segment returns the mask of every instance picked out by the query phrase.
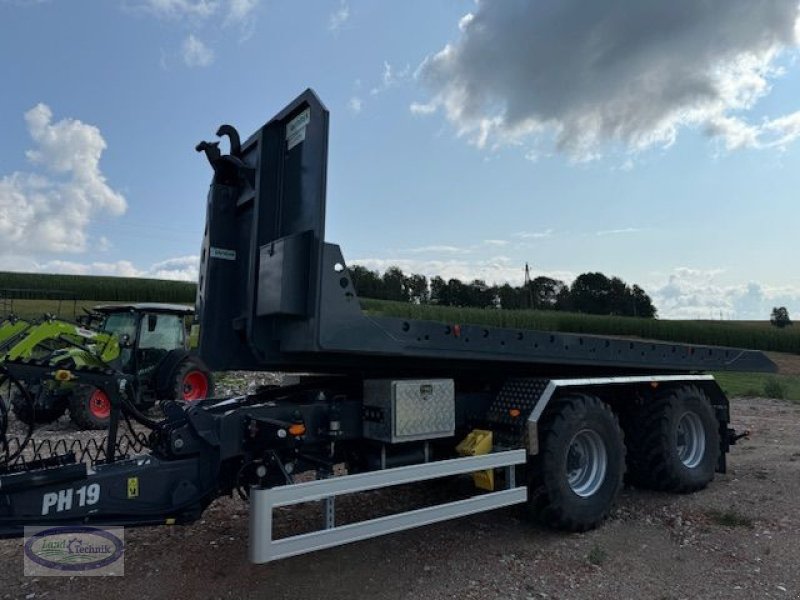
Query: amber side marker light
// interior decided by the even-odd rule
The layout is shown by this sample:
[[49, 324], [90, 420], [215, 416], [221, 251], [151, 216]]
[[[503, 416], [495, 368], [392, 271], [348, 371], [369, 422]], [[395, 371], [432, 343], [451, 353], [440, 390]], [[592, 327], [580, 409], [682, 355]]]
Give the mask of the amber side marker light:
[[304, 424], [300, 423], [296, 423], [291, 425], [288, 429], [288, 433], [293, 436], [297, 437], [301, 436], [306, 432], [306, 428]]
[[509, 413], [512, 418], [516, 418], [520, 416], [521, 412], [518, 408], [513, 408], [509, 410]]
[[54, 379], [58, 381], [69, 381], [75, 378], [70, 371], [61, 369], [54, 371]]

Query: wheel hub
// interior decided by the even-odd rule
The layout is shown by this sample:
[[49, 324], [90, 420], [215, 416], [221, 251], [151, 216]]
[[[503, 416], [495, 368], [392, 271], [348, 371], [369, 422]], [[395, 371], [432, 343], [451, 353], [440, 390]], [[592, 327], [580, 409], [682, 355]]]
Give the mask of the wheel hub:
[[608, 463], [607, 452], [605, 444], [601, 437], [596, 431], [585, 429], [575, 434], [568, 448], [566, 464], [568, 485], [575, 494], [581, 497], [588, 497], [596, 493], [604, 482]]
[[104, 419], [110, 417], [111, 407], [108, 396], [102, 391], [97, 389], [93, 391], [89, 401], [89, 409], [92, 415], [99, 419]]
[[693, 412], [686, 412], [680, 418], [678, 422], [676, 436], [676, 444], [678, 457], [684, 465], [689, 468], [695, 468], [701, 463], [705, 454], [706, 442], [705, 430], [699, 416]]
[[191, 371], [185, 375], [183, 382], [183, 399], [186, 401], [194, 401], [204, 399], [207, 395], [209, 386], [207, 377], [201, 371]]

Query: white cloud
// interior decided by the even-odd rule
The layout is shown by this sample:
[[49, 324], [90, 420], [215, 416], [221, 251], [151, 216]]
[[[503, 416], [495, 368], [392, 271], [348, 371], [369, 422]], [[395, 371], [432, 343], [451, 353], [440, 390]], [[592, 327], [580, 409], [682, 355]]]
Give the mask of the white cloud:
[[530, 149], [523, 154], [525, 159], [531, 162], [538, 162], [541, 156], [540, 150]]
[[715, 117], [706, 124], [706, 132], [712, 136], [718, 136], [723, 142], [727, 150], [735, 150], [743, 148], [763, 149], [768, 148], [775, 148], [784, 150], [800, 136], [800, 110], [775, 119], [768, 119], [757, 125], [750, 124], [739, 118], [724, 116]]
[[759, 129], [761, 136], [759, 144], [765, 147], [777, 147], [783, 149], [800, 137], [800, 111], [771, 120], [766, 121]]
[[139, 272], [130, 261], [122, 260], [114, 262], [101, 262], [83, 263], [72, 261], [54, 260], [45, 262], [40, 264], [36, 263], [32, 271], [37, 272], [57, 273], [83, 275], [104, 275], [126, 277], [137, 277]]
[[436, 103], [424, 103], [412, 102], [409, 108], [412, 114], [419, 115], [428, 115], [434, 113], [437, 109]]
[[228, 5], [228, 12], [226, 18], [226, 23], [231, 24], [243, 23], [249, 19], [251, 19], [254, 12], [258, 6], [260, 0], [229, 0]]
[[0, 178], [0, 251], [63, 252], [82, 252], [90, 246], [87, 229], [93, 217], [103, 213], [117, 216], [126, 212], [127, 204], [123, 195], [111, 188], [101, 170], [99, 163], [106, 144], [98, 128], [75, 119], [66, 118], [54, 123], [51, 109], [46, 104], [39, 104], [24, 114], [34, 147], [26, 152], [26, 157], [39, 171], [15, 172]]
[[[181, 19], [206, 19], [212, 16], [219, 10], [222, 3], [218, 0], [145, 0], [142, 6], [150, 12], [160, 17], [180, 20]], [[238, 2], [234, 2], [231, 4], [238, 4]]]
[[152, 265], [138, 276], [145, 277], [151, 277], [161, 279], [166, 279], [190, 281], [197, 281], [199, 274], [199, 256], [183, 256], [165, 260]]
[[661, 318], [684, 319], [730, 319], [767, 320], [773, 307], [778, 306], [786, 306], [791, 314], [800, 313], [800, 289], [789, 286], [782, 287], [770, 286], [755, 282], [750, 282], [735, 284], [723, 284], [718, 281], [723, 270], [703, 270], [687, 268], [676, 268], [669, 276], [667, 282], [659, 287], [654, 285], [652, 289], [645, 288], [650, 294]]
[[205, 67], [210, 65], [214, 59], [214, 52], [209, 48], [199, 39], [191, 33], [184, 41], [182, 48], [183, 59], [186, 65], [190, 67]]
[[471, 249], [445, 245], [432, 245], [428, 246], [418, 247], [404, 250], [404, 252], [413, 254], [432, 253], [437, 253], [454, 254], [458, 253], [469, 252]]
[[341, 0], [336, 10], [332, 12], [329, 18], [329, 23], [328, 27], [330, 31], [335, 32], [340, 30], [349, 19], [350, 15], [350, 11], [348, 3], [346, 0]]
[[411, 66], [407, 65], [399, 71], [394, 68], [388, 61], [384, 61], [382, 74], [380, 84], [374, 87], [370, 90], [370, 95], [378, 95], [411, 79]]
[[553, 233], [554, 233], [552, 229], [547, 229], [547, 230], [535, 232], [517, 232], [512, 236], [521, 239], [543, 239], [552, 237]]
[[601, 230], [596, 232], [596, 236], [608, 236], [628, 234], [633, 233], [637, 233], [642, 230], [638, 228], [629, 227], [625, 228], [606, 230]]
[[159, 18], [178, 21], [189, 21], [194, 24], [198, 24], [214, 18], [222, 18], [223, 25], [241, 25], [252, 19], [254, 13], [262, 0], [144, 0], [135, 6]]
[[363, 107], [363, 102], [361, 98], [357, 96], [352, 96], [348, 102], [348, 109], [354, 114], [359, 114]]
[[576, 160], [596, 159], [609, 147], [622, 147], [634, 152], [654, 146], [671, 146], [682, 128], [697, 127], [721, 140], [728, 148], [785, 146], [800, 136], [800, 114], [776, 118], [759, 125], [749, 124], [743, 115], [770, 92], [773, 81], [785, 73], [778, 65], [787, 51], [796, 52], [798, 29], [798, 0], [729, 0], [714, 2], [643, 0], [635, 2], [564, 0], [557, 3], [529, 2], [478, 2], [476, 11], [461, 20], [459, 39], [427, 58], [418, 70], [419, 78], [433, 94], [429, 103], [411, 105], [416, 114], [430, 112], [431, 105], [441, 109], [458, 133], [482, 148], [547, 140]]
[[[136, 0], [132, 7], [134, 11], [147, 13], [163, 20], [186, 26], [195, 32], [186, 38], [181, 47], [180, 55], [186, 65], [191, 67], [208, 66], [214, 60], [214, 51], [194, 34], [198, 31], [206, 32], [211, 27], [217, 28], [220, 23], [224, 29], [235, 27], [239, 29], [240, 41], [248, 40], [254, 32], [256, 19], [255, 14], [262, 0]], [[162, 54], [160, 61], [161, 68], [168, 68], [168, 59]]]
[[464, 32], [468, 28], [470, 24], [474, 19], [475, 15], [472, 13], [467, 13], [459, 20], [458, 27], [460, 31]]
[[485, 245], [496, 246], [503, 247], [501, 246], [506, 246], [510, 243], [506, 240], [492, 239], [488, 239], [483, 241], [484, 246]]
[[723, 143], [727, 150], [737, 150], [742, 148], [755, 147], [758, 143], [758, 129], [738, 118], [724, 115], [717, 115], [708, 120], [705, 126], [706, 133], [712, 137], [718, 137]]
[[17, 6], [26, 7], [30, 7], [50, 2], [53, 0], [0, 0], [0, 4], [12, 5]]
[[10, 271], [52, 273], [87, 275], [104, 275], [126, 277], [135, 277], [191, 281], [197, 281], [199, 270], [199, 258], [195, 256], [186, 256], [173, 258], [158, 262], [145, 268], [137, 267], [133, 262], [126, 260], [107, 262], [98, 261], [92, 262], [84, 262], [61, 260], [38, 261], [28, 256], [2, 255], [0, 259], [0, 270]]
[[217, 18], [222, 17], [224, 25], [234, 25], [243, 24], [251, 18], [262, 0], [145, 0], [137, 6], [158, 17], [173, 20], [189, 20], [196, 23], [209, 20], [213, 17]]

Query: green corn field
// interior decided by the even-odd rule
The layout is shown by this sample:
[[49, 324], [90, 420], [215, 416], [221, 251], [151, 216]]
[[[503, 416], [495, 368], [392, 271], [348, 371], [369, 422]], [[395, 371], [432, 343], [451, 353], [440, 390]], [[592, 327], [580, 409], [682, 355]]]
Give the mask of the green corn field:
[[152, 279], [121, 277], [0, 272], [0, 300], [3, 296], [19, 299], [34, 299], [95, 300], [99, 298], [110, 301], [125, 301], [194, 303], [196, 286], [193, 282], [172, 281]]

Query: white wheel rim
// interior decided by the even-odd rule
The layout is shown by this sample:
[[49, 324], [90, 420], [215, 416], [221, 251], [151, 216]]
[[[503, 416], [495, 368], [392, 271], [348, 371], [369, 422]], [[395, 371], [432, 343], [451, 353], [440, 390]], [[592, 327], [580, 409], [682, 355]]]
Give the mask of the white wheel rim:
[[699, 416], [693, 412], [685, 412], [680, 418], [678, 422], [676, 440], [676, 444], [678, 456], [685, 467], [690, 468], [695, 468], [701, 463], [705, 454], [706, 444], [706, 439], [705, 430]]
[[602, 438], [596, 431], [585, 429], [575, 434], [570, 443], [567, 450], [567, 482], [573, 492], [580, 497], [589, 497], [596, 493], [603, 483], [605, 479], [608, 464], [606, 445]]

